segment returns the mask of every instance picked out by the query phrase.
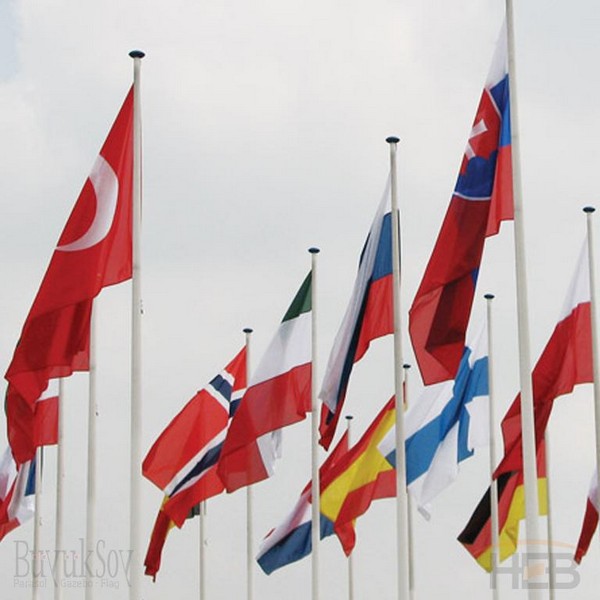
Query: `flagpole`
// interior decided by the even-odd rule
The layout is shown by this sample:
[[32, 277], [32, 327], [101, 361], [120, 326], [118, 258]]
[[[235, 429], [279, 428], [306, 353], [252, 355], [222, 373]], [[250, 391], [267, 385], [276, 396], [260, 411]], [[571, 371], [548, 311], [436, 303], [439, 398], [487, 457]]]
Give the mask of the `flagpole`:
[[199, 582], [199, 594], [200, 600], [206, 600], [205, 569], [205, 520], [204, 518], [206, 514], [206, 501], [201, 501], [199, 508]]
[[[520, 385], [521, 391], [521, 419], [527, 541], [526, 542], [526, 554], [531, 557], [535, 556], [535, 549], [541, 539], [539, 527], [539, 506], [534, 414], [531, 371], [527, 286], [522, 191], [520, 163], [520, 142], [517, 101], [517, 82], [515, 62], [515, 52], [513, 6], [512, 0], [506, 0], [506, 9], [510, 97], [512, 163], [513, 171], [514, 225], [515, 260], [518, 328]], [[542, 596], [538, 584], [543, 584], [541, 575], [533, 576], [528, 581], [534, 585], [528, 587], [528, 596], [530, 600], [541, 600]], [[543, 572], [543, 569], [536, 569], [539, 565], [529, 563], [530, 573]]]
[[317, 265], [317, 257], [320, 248], [312, 247], [308, 251], [311, 255], [311, 391], [311, 465], [312, 471], [311, 494], [311, 542], [312, 550], [311, 555], [312, 577], [312, 600], [319, 600], [319, 553], [320, 531], [320, 493], [318, 448], [319, 434], [318, 403], [317, 360]]
[[97, 388], [96, 355], [96, 322], [94, 306], [92, 308], [90, 322], [89, 383], [88, 406], [88, 419], [87, 496], [86, 531], [86, 579], [85, 600], [94, 600], [94, 583], [93, 579], [94, 553], [96, 534], [96, 484], [97, 464], [96, 457], [97, 419], [98, 411], [96, 393]]
[[483, 296], [486, 300], [487, 320], [488, 354], [488, 385], [489, 407], [489, 462], [491, 483], [490, 487], [491, 535], [492, 544], [491, 561], [491, 583], [493, 599], [498, 600], [499, 596], [497, 573], [499, 562], [499, 525], [498, 502], [498, 490], [497, 481], [494, 477], [497, 461], [495, 437], [495, 405], [494, 382], [494, 371], [492, 312], [492, 301], [496, 297], [492, 294], [488, 293]]
[[[347, 557], [348, 565], [348, 600], [354, 600], [354, 576], [353, 553], [349, 553], [351, 554]], [[351, 437], [351, 422], [354, 416], [350, 415], [346, 415], [347, 427], [347, 440], [348, 448], [352, 448]]]
[[553, 557], [553, 537], [551, 499], [550, 472], [549, 473], [550, 457], [549, 435], [547, 429], [544, 436], [545, 450], [546, 489], [547, 505], [547, 527], [548, 555], [549, 567], [548, 571], [549, 575], [549, 600], [555, 600], [555, 595], [556, 582], [555, 573], [555, 565]]
[[[408, 526], [408, 546], [409, 568], [409, 592], [410, 600], [415, 600], [416, 594], [415, 586], [414, 563], [413, 515], [412, 497], [407, 493]], [[408, 392], [408, 376], [411, 365], [407, 363], [403, 364], [404, 374], [404, 402], [405, 410], [407, 410], [409, 401]]]
[[[246, 546], [247, 568], [247, 600], [253, 600], [253, 524], [252, 520], [253, 512], [253, 502], [252, 485], [246, 486]], [[250, 361], [251, 352], [250, 351], [250, 340], [253, 329], [249, 328], [244, 328], [246, 352], [246, 386], [248, 387], [251, 372]]]
[[134, 62], [133, 157], [133, 202], [132, 247], [133, 261], [132, 284], [132, 339], [131, 362], [131, 412], [130, 485], [130, 548], [132, 552], [130, 566], [130, 585], [129, 596], [130, 600], [141, 600], [142, 559], [141, 518], [141, 492], [142, 434], [141, 419], [142, 415], [141, 356], [141, 325], [142, 309], [141, 286], [141, 131], [141, 106], [140, 97], [141, 59], [146, 55], [137, 49], [128, 53]]
[[[594, 383], [593, 388], [595, 423], [596, 449], [596, 467], [597, 481], [600, 482], [600, 373], [600, 368], [598, 362], [599, 356], [598, 333], [598, 325], [596, 311], [594, 241], [592, 223], [592, 216], [596, 209], [591, 206], [587, 206], [583, 210], [586, 215], [588, 260], [589, 266], [589, 278], [591, 313], [592, 349], [593, 379]], [[597, 486], [597, 506], [600, 506], [600, 483]], [[600, 527], [598, 531], [600, 535]]]
[[62, 592], [63, 588], [62, 584], [64, 575], [64, 538], [63, 534], [64, 508], [64, 491], [65, 469], [64, 443], [64, 388], [63, 379], [59, 378], [58, 405], [58, 428], [57, 451], [57, 466], [56, 509], [55, 532], [55, 556], [54, 589], [54, 600], [61, 600], [63, 596]]
[[398, 138], [389, 136], [386, 140], [390, 148], [391, 192], [392, 218], [392, 251], [393, 285], [394, 337], [394, 380], [396, 411], [396, 425], [395, 429], [396, 453], [397, 522], [397, 578], [398, 600], [407, 600], [409, 596], [409, 563], [407, 550], [408, 546], [408, 513], [406, 485], [405, 437], [404, 430], [404, 399], [402, 366], [403, 362], [402, 355], [401, 301], [400, 296], [400, 228], [397, 195], [396, 158]]
[[43, 446], [36, 447], [35, 466], [35, 499], [34, 530], [33, 541], [34, 545], [33, 552], [32, 595], [33, 600], [39, 600], [40, 596], [40, 583], [41, 559], [40, 538], [42, 523], [42, 478]]

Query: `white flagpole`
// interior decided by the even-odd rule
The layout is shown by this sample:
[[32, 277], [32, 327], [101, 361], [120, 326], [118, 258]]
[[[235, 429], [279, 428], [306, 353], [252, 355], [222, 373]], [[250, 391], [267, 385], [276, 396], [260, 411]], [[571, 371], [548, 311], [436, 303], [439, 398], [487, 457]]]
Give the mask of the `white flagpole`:
[[[407, 496], [408, 524], [408, 545], [409, 567], [409, 592], [410, 600], [415, 600], [416, 594], [415, 586], [414, 563], [414, 557], [413, 520], [413, 512], [412, 499], [409, 493]], [[404, 402], [405, 410], [409, 409], [408, 408], [409, 397], [408, 392], [408, 376], [411, 365], [407, 363], [403, 364], [404, 374]]]
[[97, 463], [96, 459], [97, 419], [98, 414], [96, 392], [97, 388], [96, 355], [96, 324], [95, 311], [93, 306], [90, 321], [89, 387], [88, 406], [87, 491], [86, 536], [86, 579], [85, 600], [94, 600], [94, 582], [93, 578], [95, 557], [94, 553], [96, 538], [96, 485]]
[[206, 579], [205, 564], [205, 525], [206, 505], [206, 501], [202, 501], [199, 506], [199, 581], [199, 594], [200, 600], [206, 600], [206, 587], [205, 583]]
[[141, 286], [141, 153], [141, 106], [140, 97], [141, 59], [146, 55], [137, 49], [129, 53], [134, 62], [133, 161], [133, 232], [132, 315], [131, 387], [131, 416], [130, 483], [130, 548], [132, 552], [130, 566], [130, 585], [129, 596], [130, 600], [141, 600], [142, 559], [141, 520], [141, 494], [142, 432], [141, 421], [142, 417], [141, 354], [141, 325], [142, 309]]
[[[592, 215], [595, 211], [594, 207], [588, 206], [583, 209], [586, 215], [588, 256], [589, 270], [589, 278], [591, 309], [592, 349], [593, 376], [594, 382], [593, 389], [595, 421], [596, 449], [596, 468], [598, 480], [600, 482], [600, 367], [598, 361], [599, 357], [598, 332], [598, 325], [596, 311], [595, 278], [594, 237], [593, 239]], [[600, 484], [598, 486], [597, 498], [598, 506], [600, 506]], [[598, 530], [600, 534], [600, 528]]]
[[320, 489], [318, 455], [319, 426], [318, 413], [317, 353], [317, 313], [316, 309], [317, 295], [317, 256], [320, 251], [318, 248], [312, 247], [308, 250], [311, 255], [311, 388], [311, 461], [312, 472], [311, 493], [311, 540], [312, 550], [311, 555], [312, 577], [312, 600], [319, 600], [319, 554], [320, 532]]
[[492, 542], [491, 561], [491, 583], [493, 599], [498, 600], [499, 596], [497, 573], [499, 562], [499, 525], [498, 502], [498, 491], [497, 480], [493, 477], [497, 462], [495, 435], [495, 405], [494, 382], [494, 371], [492, 312], [492, 301], [495, 296], [488, 293], [483, 296], [486, 300], [487, 318], [488, 356], [488, 382], [489, 404], [489, 450], [490, 486], [491, 538]]
[[394, 338], [394, 380], [396, 411], [396, 425], [395, 429], [396, 455], [397, 515], [397, 578], [398, 600], [407, 600], [409, 596], [408, 520], [408, 507], [406, 485], [405, 439], [404, 426], [404, 399], [402, 365], [403, 366], [400, 285], [400, 228], [397, 195], [396, 158], [398, 138], [389, 136], [386, 140], [390, 147], [391, 193], [392, 217], [392, 250], [393, 284]]
[[62, 592], [63, 588], [64, 566], [64, 538], [63, 534], [64, 508], [64, 482], [65, 478], [64, 441], [64, 390], [63, 379], [59, 378], [58, 405], [58, 432], [57, 455], [57, 474], [55, 538], [55, 571], [53, 575], [54, 581], [54, 596], [55, 600], [61, 600], [63, 596]]
[[547, 514], [547, 535], [548, 555], [549, 567], [548, 571], [549, 575], [549, 596], [550, 600], [555, 600], [555, 595], [556, 582], [555, 573], [555, 565], [553, 555], [553, 537], [552, 516], [551, 497], [550, 474], [549, 468], [550, 464], [550, 454], [549, 435], [546, 429], [545, 436], [545, 458], [546, 480]]
[[[516, 75], [513, 6], [512, 0], [506, 0], [506, 9], [509, 74], [513, 181], [515, 257], [520, 379], [521, 397], [521, 418], [527, 539], [526, 544], [527, 556], [533, 557], [541, 539], [539, 525], [539, 507], [534, 414], [531, 371], [528, 306], [522, 192], [520, 162], [520, 142], [517, 100], [517, 79]], [[527, 580], [534, 585], [528, 587], [528, 596], [530, 600], [540, 600], [542, 596], [539, 586], [544, 584], [542, 575], [534, 575]], [[543, 573], [540, 565], [529, 562], [529, 573]]]
[[[353, 552], [347, 557], [348, 563], [348, 600], [354, 600], [354, 577]], [[354, 416], [350, 415], [346, 415], [347, 425], [347, 432], [348, 436], [347, 441], [349, 449], [351, 446], [351, 422]]]
[[[252, 487], [250, 484], [246, 489], [246, 544], [247, 566], [247, 600], [253, 600], [253, 535], [253, 501]], [[250, 340], [253, 330], [250, 328], [244, 328], [246, 351], [246, 385], [248, 386], [250, 379], [251, 370], [250, 365]]]
[[42, 475], [43, 447], [37, 447], [35, 459], [35, 500], [34, 531], [33, 540], [34, 546], [33, 550], [32, 593], [33, 600], [39, 600], [40, 596], [41, 553], [40, 542], [40, 538], [42, 523]]

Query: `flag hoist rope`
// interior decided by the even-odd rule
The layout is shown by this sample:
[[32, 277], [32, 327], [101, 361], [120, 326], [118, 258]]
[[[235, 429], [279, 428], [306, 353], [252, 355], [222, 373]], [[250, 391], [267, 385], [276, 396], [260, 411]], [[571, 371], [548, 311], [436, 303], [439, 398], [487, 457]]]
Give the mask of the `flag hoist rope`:
[[320, 497], [318, 447], [319, 435], [318, 402], [317, 365], [317, 320], [316, 316], [317, 276], [317, 256], [319, 252], [318, 248], [313, 247], [308, 250], [311, 255], [311, 469], [312, 473], [311, 482], [311, 536], [312, 600], [319, 600], [319, 552], [320, 530]]
[[40, 538], [42, 523], [42, 475], [43, 447], [36, 447], [35, 464], [35, 495], [33, 549], [32, 584], [32, 596], [33, 600], [39, 600], [41, 591], [40, 583], [41, 565], [41, 557]]
[[206, 600], [206, 589], [205, 550], [205, 527], [206, 505], [206, 501], [200, 502], [198, 507], [199, 527], [199, 596], [200, 600]]
[[397, 196], [397, 190], [396, 157], [399, 138], [389, 136], [386, 140], [390, 149], [391, 198], [392, 256], [393, 280], [394, 353], [394, 384], [396, 411], [395, 441], [396, 445], [396, 478], [397, 500], [397, 576], [398, 600], [409, 600], [409, 576], [408, 535], [408, 513], [406, 485], [406, 469], [405, 452], [403, 372], [400, 284], [400, 229]]
[[53, 574], [54, 584], [54, 600], [61, 600], [63, 596], [62, 592], [63, 588], [64, 566], [64, 529], [63, 525], [64, 517], [64, 486], [65, 472], [64, 439], [64, 388], [63, 379], [59, 378], [58, 405], [58, 427], [57, 460], [56, 516], [55, 527], [55, 573]]
[[[348, 600], [354, 600], [354, 572], [353, 557], [353, 553], [349, 553], [351, 554], [347, 557], [348, 565]], [[347, 425], [347, 444], [348, 448], [352, 448], [351, 429], [351, 422], [354, 416], [350, 415], [346, 415]]]
[[[586, 214], [587, 238], [587, 244], [589, 271], [589, 279], [591, 311], [591, 325], [593, 378], [594, 382], [593, 389], [595, 421], [596, 453], [596, 467], [597, 481], [600, 482], [600, 366], [598, 362], [599, 356], [598, 349], [598, 336], [595, 287], [595, 274], [594, 243], [592, 223], [592, 216], [595, 211], [594, 207], [588, 206], [583, 209]], [[600, 506], [600, 485], [597, 485], [597, 505]], [[600, 526], [598, 530], [600, 534]]]
[[141, 59], [146, 55], [137, 49], [129, 53], [134, 62], [133, 156], [133, 208], [132, 237], [133, 243], [132, 304], [131, 399], [131, 409], [130, 436], [131, 440], [130, 461], [130, 548], [132, 552], [130, 566], [130, 583], [129, 596], [130, 600], [141, 600], [142, 561], [141, 516], [141, 494], [142, 434], [141, 335], [142, 303], [141, 292], [141, 122], [140, 84], [141, 80]]
[[497, 576], [500, 549], [499, 544], [498, 486], [494, 474], [497, 463], [497, 459], [495, 439], [495, 411], [494, 378], [493, 332], [492, 321], [492, 302], [495, 296], [489, 293], [484, 295], [486, 302], [486, 319], [488, 346], [488, 368], [489, 426], [489, 451], [490, 485], [491, 543], [491, 584], [493, 600], [499, 600], [499, 592]]
[[[246, 548], [247, 600], [252, 600], [253, 596], [253, 524], [252, 520], [253, 514], [253, 502], [252, 485], [246, 486]], [[246, 389], [248, 389], [251, 372], [251, 366], [250, 359], [251, 355], [250, 348], [250, 340], [253, 329], [246, 327], [243, 331], [245, 335], [246, 353]]]
[[[511, 128], [514, 211], [514, 233], [519, 359], [519, 366], [521, 397], [521, 418], [526, 520], [526, 555], [532, 557], [539, 553], [540, 540], [538, 484], [533, 400], [531, 370], [527, 284], [525, 256], [525, 243], [521, 175], [520, 142], [517, 101], [517, 85], [515, 53], [513, 6], [512, 0], [506, 0], [506, 11]], [[542, 594], [540, 587], [544, 585], [543, 576], [535, 573], [543, 573], [545, 569], [530, 560], [528, 572], [533, 575], [527, 580], [533, 585], [528, 586], [528, 599], [533, 600], [541, 600]]]
[[[413, 513], [412, 499], [409, 493], [407, 493], [407, 504], [408, 518], [407, 522], [408, 528], [408, 550], [409, 572], [409, 594], [410, 600], [415, 600], [416, 594], [415, 585], [414, 562], [414, 544]], [[404, 409], [408, 410], [409, 399], [408, 390], [408, 378], [409, 370], [411, 365], [407, 363], [403, 364], [404, 376], [403, 382], [404, 388]]]

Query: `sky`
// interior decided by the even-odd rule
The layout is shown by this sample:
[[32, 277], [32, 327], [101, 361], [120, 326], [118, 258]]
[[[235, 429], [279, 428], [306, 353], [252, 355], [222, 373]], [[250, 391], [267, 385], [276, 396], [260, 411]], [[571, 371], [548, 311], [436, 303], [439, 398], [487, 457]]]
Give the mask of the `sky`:
[[[413, 0], [278, 0], [78, 2], [1, 0], [0, 11], [0, 141], [1, 146], [0, 297], [0, 365], [8, 366], [17, 338], [61, 230], [132, 81], [131, 49], [146, 51], [142, 65], [143, 175], [143, 446], [146, 451], [171, 417], [233, 357], [243, 343], [242, 328], [252, 326], [252, 365], [258, 361], [310, 266], [309, 247], [320, 246], [318, 292], [318, 371], [321, 375], [353, 285], [359, 253], [390, 171], [386, 136], [400, 136], [398, 167], [402, 236], [402, 307], [404, 321], [434, 243], [453, 188], [505, 10], [502, 0], [458, 0], [444, 3]], [[538, 357], [556, 322], [586, 229], [581, 207], [597, 203], [600, 125], [598, 64], [600, 5], [587, 0], [572, 4], [533, 0], [515, 5], [516, 91], [519, 113], [532, 358]], [[98, 527], [108, 565], [128, 548], [130, 283], [104, 290], [97, 302], [99, 373], [99, 470]], [[488, 578], [456, 540], [488, 484], [488, 457], [484, 451], [462, 465], [459, 479], [435, 501], [430, 522], [414, 514], [416, 596], [431, 599], [491, 595]], [[555, 542], [568, 554], [577, 540], [594, 459], [592, 389], [587, 385], [557, 402], [549, 428], [551, 499]], [[493, 292], [497, 418], [501, 417], [518, 390], [513, 228], [507, 224], [486, 246], [474, 310], [476, 318], [484, 313], [483, 293]], [[245, 596], [245, 494], [235, 493], [207, 503], [207, 589], [209, 599]], [[395, 599], [394, 502], [383, 499], [358, 522], [355, 561], [356, 598]], [[273, 478], [255, 486], [254, 544], [286, 515], [309, 477], [309, 421], [284, 431], [284, 455]], [[67, 524], [65, 546], [76, 554], [85, 531], [85, 469], [88, 377], [78, 373], [65, 383]], [[392, 393], [392, 343], [382, 338], [354, 370], [345, 407], [354, 415], [353, 436], [359, 437]], [[198, 597], [198, 522], [193, 520], [169, 536], [157, 582], [143, 581], [143, 599]], [[0, 543], [0, 587], [10, 600], [29, 598], [22, 552], [32, 545], [31, 521]], [[307, 598], [311, 561], [305, 560], [268, 576], [255, 569], [255, 598]], [[322, 543], [322, 598], [347, 598], [346, 562], [335, 538]], [[594, 541], [575, 588], [556, 591], [558, 599], [588, 599], [598, 587], [599, 545]], [[46, 451], [42, 546], [53, 549], [55, 470], [55, 448]], [[95, 585], [97, 600], [129, 598], [124, 569], [118, 565]], [[146, 480], [142, 484], [142, 526], [147, 540], [162, 494]], [[512, 598], [526, 598], [504, 575], [500, 589]], [[417, 398], [421, 385], [416, 368], [410, 371], [409, 396]], [[81, 589], [68, 588], [64, 599], [81, 598]], [[52, 581], [49, 576], [41, 598], [52, 598]], [[415, 362], [405, 334], [405, 359]]]

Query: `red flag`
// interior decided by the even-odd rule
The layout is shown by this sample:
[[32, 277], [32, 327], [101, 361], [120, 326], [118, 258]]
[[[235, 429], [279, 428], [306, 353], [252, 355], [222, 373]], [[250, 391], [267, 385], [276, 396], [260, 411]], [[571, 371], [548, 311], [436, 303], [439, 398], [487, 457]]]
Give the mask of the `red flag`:
[[586, 509], [583, 524], [574, 557], [575, 563], [580, 564], [583, 557], [587, 552], [595, 531], [597, 527], [599, 518], [598, 505], [598, 487], [597, 470], [594, 471], [586, 504]]
[[7, 398], [9, 421], [9, 436], [16, 461], [20, 463], [33, 457], [35, 447], [23, 437], [19, 430], [23, 426], [9, 419], [11, 414], [25, 414], [27, 407], [32, 408], [47, 386], [49, 379], [68, 376], [75, 371], [89, 370], [89, 352], [90, 318], [93, 300], [102, 288], [130, 279], [132, 272], [132, 188], [133, 166], [133, 88], [128, 94], [60, 237], [41, 285], [26, 320], [11, 363], [5, 376], [9, 383]]

